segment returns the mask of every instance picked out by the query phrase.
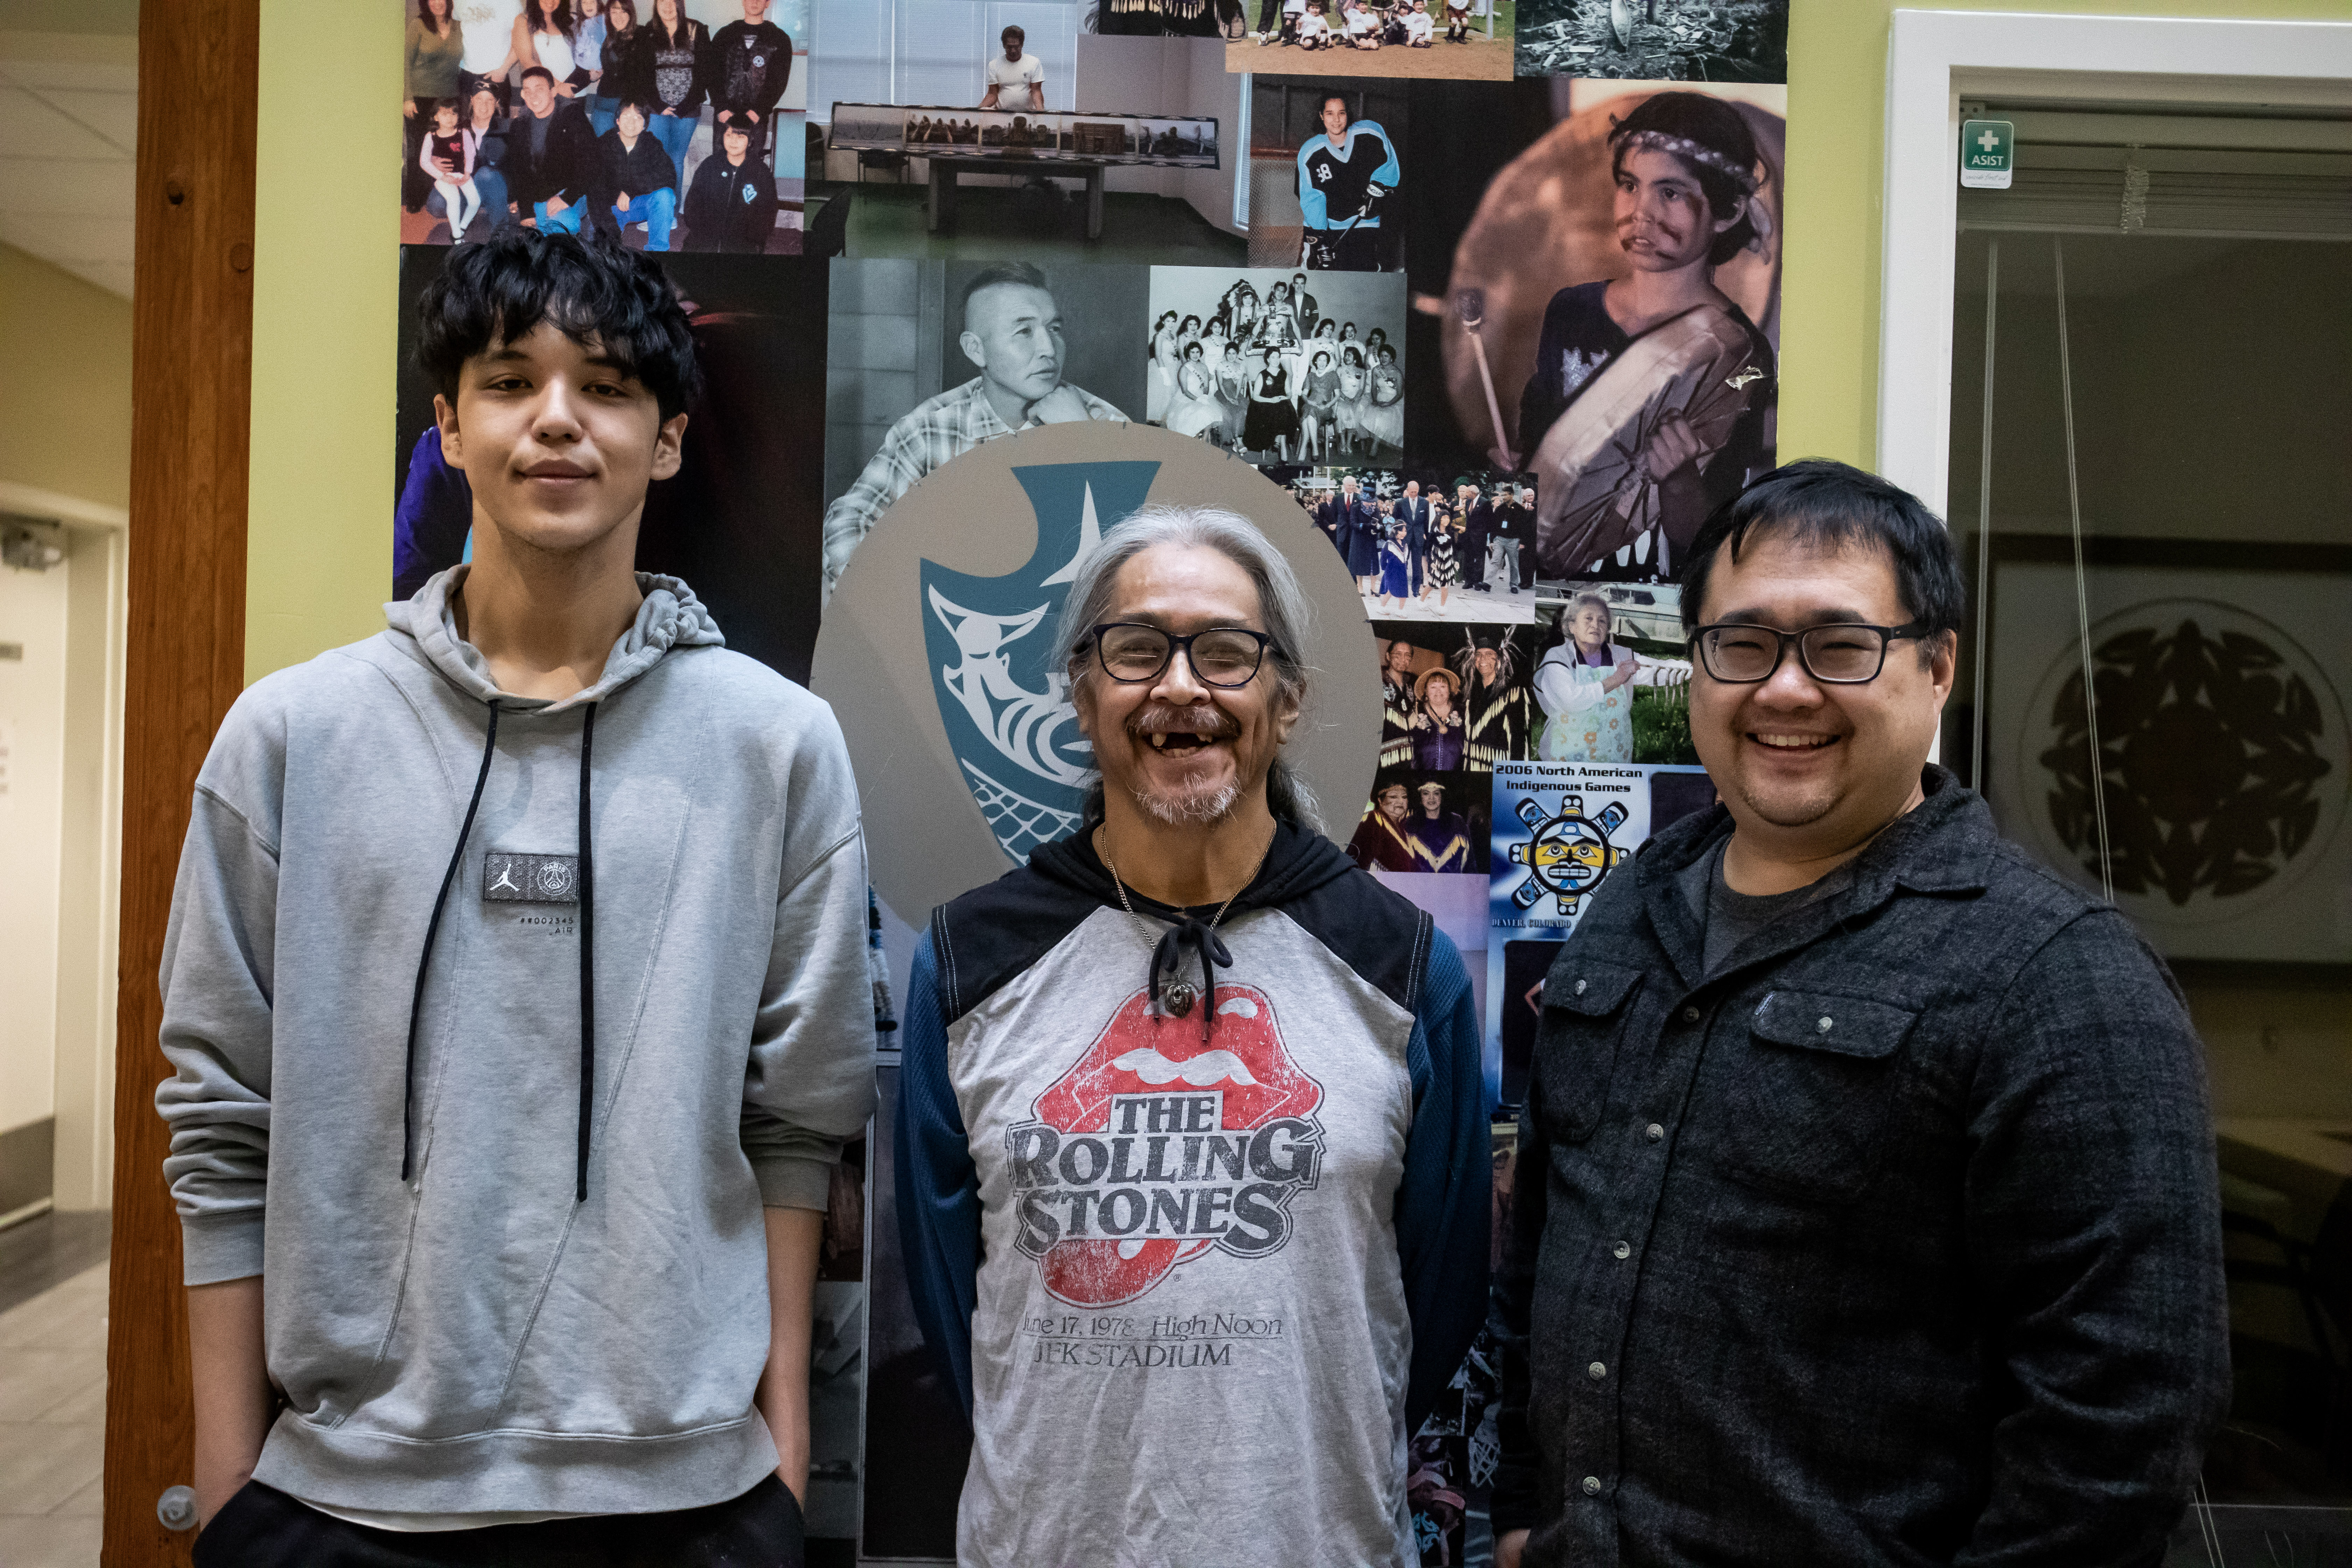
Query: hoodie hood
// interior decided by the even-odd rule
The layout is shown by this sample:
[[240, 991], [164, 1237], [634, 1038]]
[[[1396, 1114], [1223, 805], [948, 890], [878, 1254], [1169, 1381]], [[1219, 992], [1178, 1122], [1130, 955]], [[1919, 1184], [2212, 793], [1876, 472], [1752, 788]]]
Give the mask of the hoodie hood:
[[[1278, 908], [1343, 877], [1355, 869], [1354, 862], [1328, 839], [1288, 819], [1278, 819], [1276, 835], [1258, 874], [1233, 901], [1231, 912]], [[1110, 873], [1093, 847], [1091, 824], [1087, 830], [1038, 847], [1030, 854], [1029, 866], [1051, 880], [1115, 908], [1121, 904]], [[1156, 911], [1174, 909], [1145, 897], [1131, 887], [1128, 890], [1136, 905]]]
[[467, 695], [485, 703], [495, 701], [505, 710], [554, 714], [599, 702], [645, 673], [674, 648], [724, 645], [724, 637], [709, 612], [683, 580], [640, 571], [635, 578], [644, 600], [632, 624], [615, 643], [598, 679], [581, 692], [561, 699], [527, 698], [502, 692], [492, 678], [487, 660], [457, 633], [454, 600], [471, 569], [461, 563], [436, 574], [408, 601], [387, 603], [384, 613], [394, 640]]

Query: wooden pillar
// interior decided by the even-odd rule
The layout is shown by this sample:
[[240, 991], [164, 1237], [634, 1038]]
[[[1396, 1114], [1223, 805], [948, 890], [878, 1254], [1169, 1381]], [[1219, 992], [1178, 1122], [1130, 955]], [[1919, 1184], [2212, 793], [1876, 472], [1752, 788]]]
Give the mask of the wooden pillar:
[[164, 1529], [155, 1509], [165, 1488], [194, 1481], [190, 1384], [178, 1226], [160, 1168], [169, 1143], [153, 1106], [153, 1090], [169, 1070], [156, 1044], [161, 1006], [156, 976], [194, 780], [216, 727], [243, 686], [259, 0], [173, 0], [140, 8], [131, 466], [114, 1182], [102, 1564], [111, 1568], [187, 1563], [194, 1535]]

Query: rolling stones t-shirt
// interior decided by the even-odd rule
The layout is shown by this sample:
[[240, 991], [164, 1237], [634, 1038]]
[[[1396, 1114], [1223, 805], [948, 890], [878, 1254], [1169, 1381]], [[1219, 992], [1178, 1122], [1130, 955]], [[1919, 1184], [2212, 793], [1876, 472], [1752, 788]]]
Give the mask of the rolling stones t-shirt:
[[[1415, 1334], [1398, 1238], [1417, 1100], [1409, 1053], [1434, 936], [1426, 919], [1316, 840], [1318, 896], [1273, 907], [1238, 907], [1216, 929], [1234, 962], [1217, 969], [1214, 994], [1179, 1017], [1151, 1005], [1146, 967], [1169, 923], [1076, 898], [1054, 914], [988, 909], [989, 894], [1034, 875], [1021, 873], [940, 912], [912, 996], [939, 990], [946, 1070], [968, 1147], [981, 1230], [969, 1333], [974, 1443], [958, 1515], [958, 1560], [971, 1568], [1040, 1568], [1063, 1563], [1189, 1568], [1266, 1563], [1392, 1567], [1418, 1562], [1406, 1496], [1405, 1402]], [[1461, 1184], [1484, 1215], [1484, 1175]]]

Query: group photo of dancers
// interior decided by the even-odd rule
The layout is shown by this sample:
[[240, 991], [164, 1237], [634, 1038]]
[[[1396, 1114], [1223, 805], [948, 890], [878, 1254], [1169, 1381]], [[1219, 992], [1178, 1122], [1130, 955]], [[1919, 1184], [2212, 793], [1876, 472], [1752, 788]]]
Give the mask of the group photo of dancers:
[[1259, 466], [1349, 461], [1394, 463], [1402, 456], [1404, 416], [1404, 280], [1400, 275], [1328, 274], [1211, 268], [1153, 268], [1146, 417], [1150, 423], [1220, 445]]
[[1529, 548], [1538, 498], [1533, 485], [1518, 476], [1380, 468], [1320, 467], [1269, 470], [1269, 476], [1286, 486], [1347, 563], [1370, 618], [1524, 623], [1537, 619], [1543, 589], [1535, 581]]

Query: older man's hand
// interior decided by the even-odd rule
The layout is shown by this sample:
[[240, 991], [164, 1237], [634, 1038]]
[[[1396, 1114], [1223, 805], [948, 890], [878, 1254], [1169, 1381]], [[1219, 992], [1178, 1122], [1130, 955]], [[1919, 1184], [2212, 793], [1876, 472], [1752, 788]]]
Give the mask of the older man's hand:
[[1084, 422], [1091, 416], [1085, 400], [1075, 388], [1064, 382], [1031, 407], [1032, 417], [1040, 423]]

